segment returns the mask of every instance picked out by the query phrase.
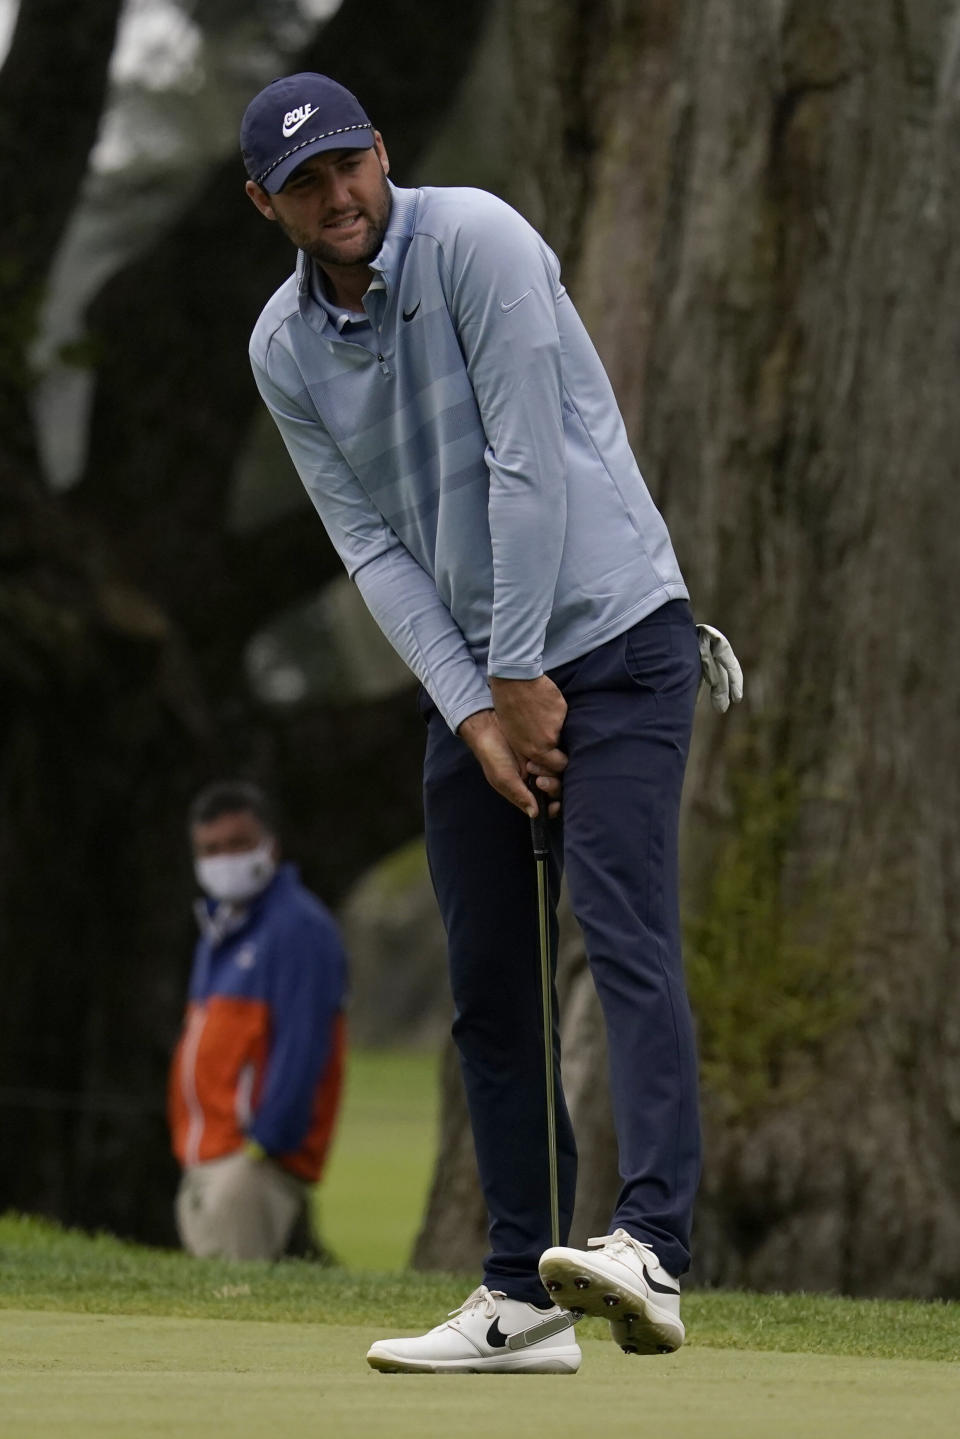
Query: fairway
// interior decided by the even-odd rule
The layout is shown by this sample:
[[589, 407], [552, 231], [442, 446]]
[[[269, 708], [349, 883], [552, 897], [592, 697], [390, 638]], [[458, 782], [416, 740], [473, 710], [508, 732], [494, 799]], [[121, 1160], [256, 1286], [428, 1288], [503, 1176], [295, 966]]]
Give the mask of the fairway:
[[690, 1291], [684, 1300], [691, 1344], [666, 1359], [627, 1359], [605, 1336], [606, 1325], [588, 1320], [578, 1328], [585, 1362], [577, 1376], [383, 1376], [371, 1372], [363, 1359], [370, 1342], [394, 1332], [421, 1333], [464, 1297], [477, 1277], [402, 1272], [422, 1211], [434, 1140], [436, 1092], [434, 1056], [369, 1051], [355, 1055], [343, 1128], [321, 1196], [324, 1234], [350, 1270], [297, 1263], [233, 1265], [71, 1232], [37, 1219], [0, 1216], [0, 1439], [160, 1439], [274, 1438], [443, 1439], [466, 1430], [516, 1439], [657, 1435], [657, 1439], [901, 1439], [913, 1429], [923, 1439], [956, 1434], [960, 1394], [960, 1306], [807, 1295], [754, 1295], [728, 1291]]
[[128, 1436], [305, 1436], [318, 1434], [355, 1439], [438, 1439], [463, 1431], [501, 1434], [507, 1439], [648, 1433], [679, 1439], [820, 1439], [899, 1439], [913, 1429], [932, 1439], [956, 1434], [960, 1379], [954, 1365], [933, 1362], [691, 1349], [662, 1360], [627, 1360], [608, 1340], [584, 1339], [584, 1366], [577, 1376], [381, 1376], [367, 1369], [364, 1349], [383, 1331], [370, 1327], [84, 1315], [6, 1310], [0, 1313], [0, 1431], [5, 1439], [44, 1439], [65, 1432], [73, 1439], [124, 1439]]
[[144, 1436], [251, 1436], [441, 1439], [465, 1429], [509, 1438], [653, 1433], [666, 1439], [896, 1439], [913, 1430], [924, 1439], [955, 1434], [960, 1397], [960, 1305], [858, 1300], [818, 1295], [754, 1295], [729, 1291], [691, 1291], [684, 1304], [691, 1343], [670, 1358], [627, 1359], [606, 1336], [608, 1326], [592, 1319], [578, 1327], [585, 1363], [577, 1376], [383, 1376], [370, 1371], [363, 1356], [375, 1337], [424, 1331], [464, 1296], [476, 1277], [415, 1273], [354, 1273], [299, 1263], [230, 1265], [69, 1232], [43, 1222], [11, 1215], [0, 1218], [0, 1436], [4, 1439], [123, 1439]]

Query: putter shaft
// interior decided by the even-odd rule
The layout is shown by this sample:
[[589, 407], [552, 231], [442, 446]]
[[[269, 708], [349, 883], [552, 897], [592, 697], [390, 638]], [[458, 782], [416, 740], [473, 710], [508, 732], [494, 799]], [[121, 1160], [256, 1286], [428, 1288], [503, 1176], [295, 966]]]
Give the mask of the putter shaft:
[[546, 859], [537, 858], [537, 871], [542, 1008], [546, 1097], [549, 1187], [551, 1218], [551, 1243], [555, 1248], [559, 1243], [559, 1211], [553, 1037], [552, 976], [551, 972], [547, 915], [547, 886]]
[[548, 1170], [551, 1223], [551, 1243], [555, 1248], [559, 1243], [559, 1210], [553, 1031], [553, 985], [548, 922], [548, 884], [547, 863], [550, 851], [548, 824], [549, 796], [531, 784], [539, 809], [538, 817], [531, 819], [531, 833], [537, 876], [541, 988], [547, 1128]]

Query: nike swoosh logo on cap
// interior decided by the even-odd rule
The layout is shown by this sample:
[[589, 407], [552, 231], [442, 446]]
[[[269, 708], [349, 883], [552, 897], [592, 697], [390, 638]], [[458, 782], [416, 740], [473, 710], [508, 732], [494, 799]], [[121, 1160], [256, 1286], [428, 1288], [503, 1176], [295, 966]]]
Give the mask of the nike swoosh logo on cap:
[[508, 313], [518, 306], [532, 291], [529, 289], [515, 299], [509, 302], [500, 301], [501, 312]]
[[285, 138], [291, 137], [315, 112], [313, 108], [308, 108], [305, 113], [291, 124], [285, 120], [282, 127], [282, 133]]

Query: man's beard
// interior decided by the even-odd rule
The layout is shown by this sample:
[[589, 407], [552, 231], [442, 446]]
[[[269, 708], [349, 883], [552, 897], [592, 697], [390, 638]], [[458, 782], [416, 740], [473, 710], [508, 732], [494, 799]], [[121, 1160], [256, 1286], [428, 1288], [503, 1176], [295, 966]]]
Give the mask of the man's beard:
[[373, 212], [363, 209], [359, 211], [360, 219], [366, 223], [367, 237], [361, 251], [346, 258], [335, 244], [313, 239], [282, 224], [284, 231], [293, 244], [306, 253], [321, 266], [328, 265], [344, 268], [367, 267], [380, 251], [389, 222], [392, 202], [392, 197], [386, 176], [382, 176], [381, 200]]

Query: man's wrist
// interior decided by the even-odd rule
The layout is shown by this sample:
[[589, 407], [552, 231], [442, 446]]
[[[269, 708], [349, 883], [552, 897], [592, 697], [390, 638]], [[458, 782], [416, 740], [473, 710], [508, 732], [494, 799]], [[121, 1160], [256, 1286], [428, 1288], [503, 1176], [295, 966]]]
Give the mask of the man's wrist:
[[495, 720], [495, 710], [491, 707], [486, 707], [470, 714], [461, 721], [455, 733], [469, 743], [471, 737], [490, 725]]

